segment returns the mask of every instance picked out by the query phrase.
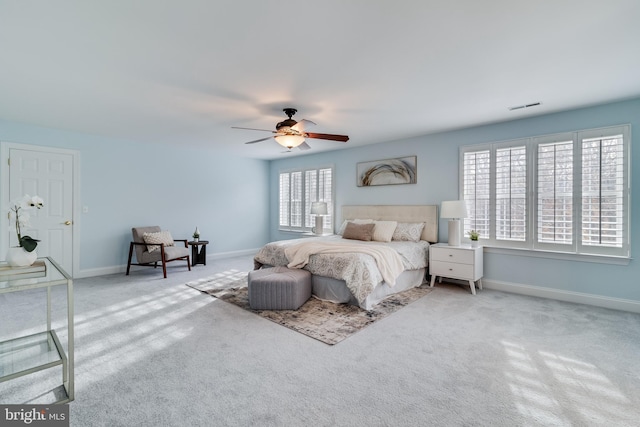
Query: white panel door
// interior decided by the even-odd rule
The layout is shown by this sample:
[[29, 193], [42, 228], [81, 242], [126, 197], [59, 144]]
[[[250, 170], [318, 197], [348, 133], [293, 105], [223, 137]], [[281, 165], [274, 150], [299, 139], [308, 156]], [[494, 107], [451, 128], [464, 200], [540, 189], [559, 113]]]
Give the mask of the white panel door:
[[[29, 211], [31, 228], [23, 231], [23, 235], [29, 235], [34, 238], [40, 240], [36, 250], [39, 257], [50, 256], [64, 268], [69, 274], [73, 272], [73, 156], [69, 154], [32, 150], [16, 149], [12, 148], [9, 152], [10, 162], [9, 190], [10, 200], [15, 200], [27, 194], [31, 196], [38, 195], [44, 200], [44, 206], [41, 210], [34, 209]], [[11, 247], [17, 245], [17, 236], [12, 232], [9, 241]]]

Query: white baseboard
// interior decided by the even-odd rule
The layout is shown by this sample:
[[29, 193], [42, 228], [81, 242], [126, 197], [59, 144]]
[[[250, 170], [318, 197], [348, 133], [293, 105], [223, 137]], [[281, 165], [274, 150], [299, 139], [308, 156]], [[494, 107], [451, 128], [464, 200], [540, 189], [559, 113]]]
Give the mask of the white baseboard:
[[[125, 273], [126, 271], [126, 264], [122, 265], [81, 270], [73, 277], [76, 279], [99, 276], [105, 275]], [[259, 247], [254, 249], [250, 249], [235, 251], [216, 253], [207, 255], [207, 260], [217, 260], [239, 256], [250, 255], [256, 254], [259, 250]]]
[[535, 286], [504, 282], [482, 279], [483, 287], [484, 288], [525, 295], [583, 304], [624, 311], [640, 313], [640, 301], [615, 298], [591, 294], [561, 290]]
[[236, 251], [217, 253], [207, 256], [207, 259], [211, 258], [212, 259], [222, 259], [234, 257], [238, 256], [251, 255], [257, 254], [261, 248], [256, 248], [254, 249], [249, 249]]

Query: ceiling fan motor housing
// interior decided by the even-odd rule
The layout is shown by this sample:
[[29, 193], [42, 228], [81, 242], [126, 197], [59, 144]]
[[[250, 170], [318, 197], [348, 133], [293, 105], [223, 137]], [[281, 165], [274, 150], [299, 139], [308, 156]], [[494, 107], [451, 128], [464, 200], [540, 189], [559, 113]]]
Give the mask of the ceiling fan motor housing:
[[291, 128], [292, 127], [297, 123], [295, 120], [291, 119], [287, 119], [283, 121], [276, 124], [276, 130], [280, 130], [283, 127]]
[[292, 117], [297, 111], [297, 109], [291, 108], [284, 108], [283, 110], [288, 117], [289, 118], [281, 122], [277, 123], [276, 128], [276, 130], [280, 130], [281, 127], [287, 127], [289, 128], [297, 124], [297, 121], [292, 119]]

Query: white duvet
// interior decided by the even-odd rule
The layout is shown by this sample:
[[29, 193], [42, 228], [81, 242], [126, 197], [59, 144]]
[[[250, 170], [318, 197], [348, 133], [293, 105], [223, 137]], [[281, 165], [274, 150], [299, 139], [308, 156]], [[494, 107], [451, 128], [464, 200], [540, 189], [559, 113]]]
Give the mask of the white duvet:
[[289, 261], [288, 268], [302, 268], [308, 264], [310, 256], [317, 254], [358, 253], [370, 255], [375, 261], [385, 282], [390, 286], [394, 286], [397, 278], [401, 274], [404, 269], [403, 262], [398, 252], [391, 248], [381, 245], [372, 244], [368, 242], [365, 244], [350, 240], [333, 240], [329, 242], [316, 240], [312, 241], [301, 241], [286, 247], [284, 251], [286, 257]]

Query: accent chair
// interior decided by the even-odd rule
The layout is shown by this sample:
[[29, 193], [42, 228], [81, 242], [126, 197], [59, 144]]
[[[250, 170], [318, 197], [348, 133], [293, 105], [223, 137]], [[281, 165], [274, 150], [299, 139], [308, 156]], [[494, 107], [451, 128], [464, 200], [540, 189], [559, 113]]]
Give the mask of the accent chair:
[[[168, 231], [162, 231], [159, 226], [147, 226], [145, 227], [136, 227], [132, 228], [132, 232], [133, 240], [130, 245], [126, 275], [129, 275], [131, 265], [148, 266], [157, 267], [159, 261], [162, 266], [164, 278], [167, 278], [166, 263], [181, 260], [186, 262], [190, 272], [191, 268], [187, 239], [178, 239], [174, 240]], [[137, 263], [132, 263], [132, 257], [135, 249]], [[176, 242], [183, 242], [183, 245], [177, 245]]]

